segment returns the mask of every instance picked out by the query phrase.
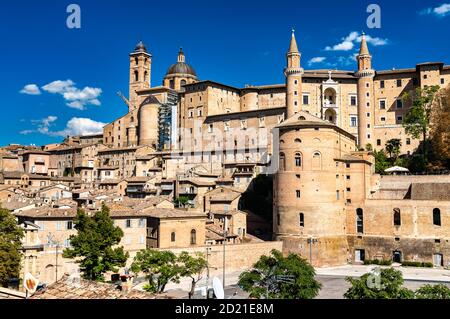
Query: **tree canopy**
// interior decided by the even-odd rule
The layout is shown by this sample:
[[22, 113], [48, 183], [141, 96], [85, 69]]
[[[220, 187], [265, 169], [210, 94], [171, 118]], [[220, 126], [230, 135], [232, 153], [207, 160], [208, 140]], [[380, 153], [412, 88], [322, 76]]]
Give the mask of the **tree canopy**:
[[404, 281], [401, 271], [390, 268], [383, 269], [375, 268], [372, 272], [364, 274], [364, 275], [357, 279], [349, 277], [345, 279], [352, 285], [343, 296], [347, 299], [450, 299], [450, 288], [442, 284], [432, 285], [428, 284], [421, 287], [415, 291], [403, 287]]
[[315, 270], [307, 261], [296, 254], [291, 253], [286, 257], [279, 251], [273, 250], [270, 256], [263, 256], [254, 264], [253, 269], [242, 273], [239, 278], [239, 286], [245, 291], [250, 293], [250, 297], [257, 298], [280, 299], [311, 299], [316, 297], [322, 285], [314, 279]]
[[15, 217], [7, 210], [0, 207], [0, 286], [7, 286], [10, 279], [19, 278], [21, 266], [22, 252], [21, 254], [22, 240], [24, 234], [23, 229], [18, 225]]
[[189, 300], [194, 296], [196, 284], [201, 280], [205, 269], [207, 269], [208, 265], [202, 253], [197, 253], [193, 256], [186, 252], [182, 252], [178, 258], [178, 262], [180, 266], [180, 277], [191, 277], [191, 288], [189, 292]]
[[177, 283], [179, 283], [181, 268], [178, 264], [176, 255], [170, 251], [161, 251], [153, 249], [146, 249], [140, 251], [137, 253], [131, 266], [131, 270], [135, 273], [141, 272], [145, 274], [148, 280], [148, 284], [143, 288], [149, 292], [160, 293], [164, 292], [165, 286], [171, 281]]
[[124, 267], [129, 255], [123, 251], [123, 247], [114, 247], [120, 243], [123, 233], [119, 226], [115, 226], [109, 214], [109, 207], [103, 206], [101, 210], [95, 213], [93, 217], [89, 217], [83, 210], [79, 209], [74, 222], [78, 234], [70, 236], [71, 247], [64, 250], [63, 257], [68, 258], [76, 258], [76, 262], [80, 264], [80, 268], [83, 278], [91, 280], [104, 281], [104, 273], [110, 271], [116, 272], [119, 267]]

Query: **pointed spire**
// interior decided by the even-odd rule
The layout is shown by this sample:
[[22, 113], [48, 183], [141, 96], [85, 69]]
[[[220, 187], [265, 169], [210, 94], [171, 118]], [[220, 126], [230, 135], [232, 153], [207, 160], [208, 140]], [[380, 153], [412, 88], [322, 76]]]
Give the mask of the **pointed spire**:
[[295, 37], [295, 31], [293, 27], [292, 29], [292, 33], [290, 45], [288, 54], [289, 53], [296, 53], [300, 52], [298, 50], [297, 43]]
[[178, 62], [184, 63], [185, 61], [185, 56], [182, 48], [181, 46], [178, 54]]
[[360, 48], [359, 55], [370, 55], [366, 39], [365, 33], [363, 31], [362, 33], [361, 40], [361, 44]]

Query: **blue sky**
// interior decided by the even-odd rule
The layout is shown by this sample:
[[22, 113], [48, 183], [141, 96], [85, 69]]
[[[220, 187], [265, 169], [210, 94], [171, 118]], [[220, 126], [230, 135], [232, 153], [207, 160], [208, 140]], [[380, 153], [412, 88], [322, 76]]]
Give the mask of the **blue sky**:
[[[166, 70], [176, 59], [178, 48], [182, 45], [188, 62], [195, 68], [200, 78], [213, 80], [236, 86], [284, 83], [283, 69], [292, 26], [296, 31], [297, 42], [302, 53], [302, 63], [305, 69], [332, 68], [354, 70], [357, 64], [351, 59], [359, 46], [358, 38], [353, 32], [365, 31], [371, 38], [370, 45], [375, 70], [414, 67], [416, 63], [428, 61], [442, 61], [450, 65], [450, 0], [422, 1], [417, 0], [379, 1], [304, 1], [230, 0], [152, 1], [48, 0], [30, 1], [2, 2], [0, 12], [0, 75], [2, 116], [0, 120], [0, 145], [16, 143], [41, 145], [60, 141], [65, 134], [94, 131], [126, 112], [126, 107], [116, 94], [119, 90], [128, 95], [128, 55], [141, 38], [153, 56], [152, 73], [152, 86], [160, 85]], [[365, 11], [371, 2], [381, 6], [381, 29], [369, 29], [365, 23], [369, 14]], [[81, 7], [81, 29], [68, 29], [66, 8], [73, 2]]]

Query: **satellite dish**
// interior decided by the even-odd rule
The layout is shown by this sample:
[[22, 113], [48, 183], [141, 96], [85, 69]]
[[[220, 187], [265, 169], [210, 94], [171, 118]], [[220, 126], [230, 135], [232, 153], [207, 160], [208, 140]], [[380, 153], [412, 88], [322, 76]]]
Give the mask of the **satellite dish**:
[[39, 284], [39, 280], [37, 279], [29, 273], [26, 273], [24, 277], [24, 282], [23, 280], [24, 287], [28, 293], [33, 294], [36, 292], [38, 284]]
[[216, 277], [214, 277], [213, 280], [213, 287], [214, 293], [217, 299], [223, 299], [225, 298], [224, 291], [222, 284], [220, 279]]

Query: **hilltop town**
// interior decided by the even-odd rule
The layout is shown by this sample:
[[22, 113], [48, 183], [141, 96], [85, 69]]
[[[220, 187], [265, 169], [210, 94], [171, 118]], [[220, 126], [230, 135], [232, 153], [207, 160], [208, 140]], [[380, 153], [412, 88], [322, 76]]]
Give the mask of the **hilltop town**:
[[[440, 62], [420, 63], [410, 69], [374, 70], [367, 40], [363, 34], [354, 71], [336, 70], [303, 70], [297, 38], [292, 31], [284, 71], [286, 83], [238, 88], [211, 80], [201, 80], [180, 48], [176, 63], [169, 67], [160, 86], [152, 86], [152, 54], [141, 41], [129, 55], [129, 97], [120, 94], [128, 112], [106, 125], [97, 135], [69, 136], [59, 143], [40, 146], [11, 145], [0, 148], [0, 207], [11, 211], [24, 231], [22, 276], [29, 272], [43, 283], [50, 284], [77, 270], [76, 261], [62, 257], [62, 250], [71, 246], [70, 236], [75, 234], [74, 221], [79, 208], [91, 215], [106, 205], [114, 222], [125, 233], [119, 245], [130, 254], [129, 263], [119, 271], [126, 274], [134, 256], [145, 248], [208, 254], [210, 268], [220, 274], [225, 264], [227, 271], [244, 271], [274, 249], [298, 254], [317, 267], [363, 264], [365, 260], [432, 263], [434, 267], [442, 268], [450, 265], [450, 175], [381, 175], [376, 172], [374, 151], [381, 151], [391, 139], [400, 139], [399, 154], [413, 154], [420, 146], [420, 141], [407, 134], [402, 122], [412, 104], [401, 97], [407, 91], [434, 86], [444, 89], [450, 82], [450, 66]], [[226, 261], [222, 259], [222, 247], [226, 243]]]

